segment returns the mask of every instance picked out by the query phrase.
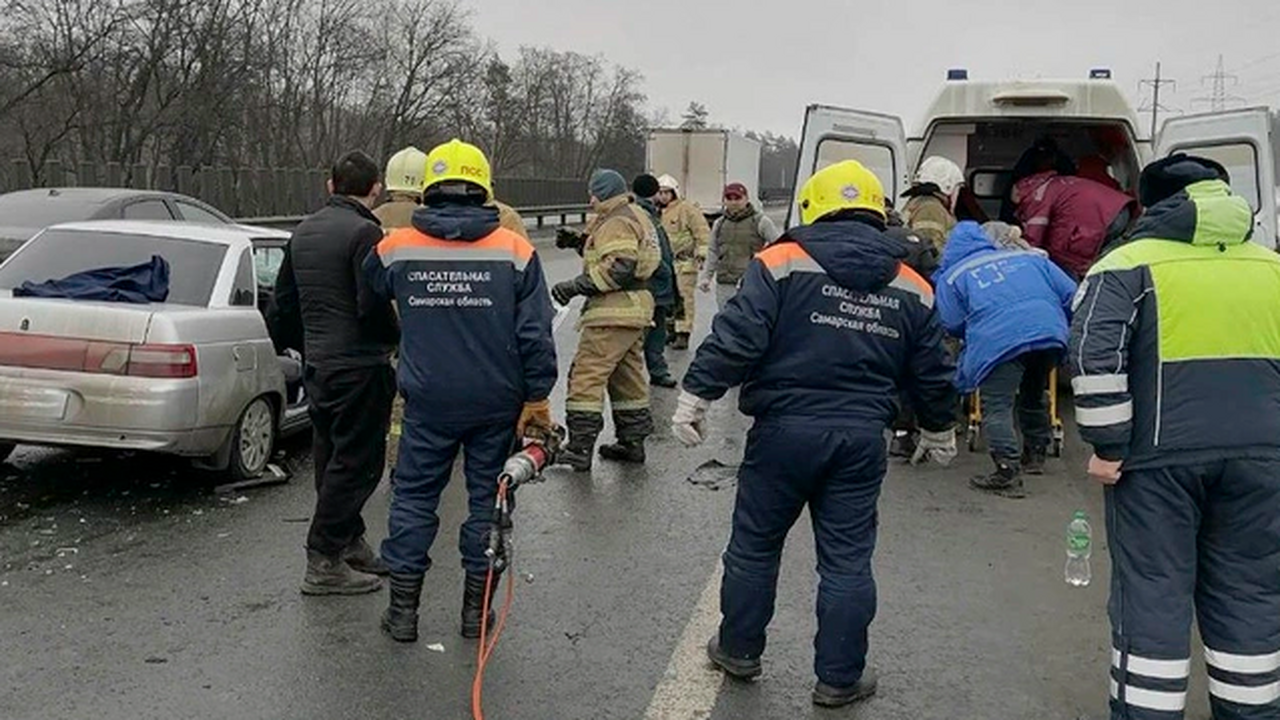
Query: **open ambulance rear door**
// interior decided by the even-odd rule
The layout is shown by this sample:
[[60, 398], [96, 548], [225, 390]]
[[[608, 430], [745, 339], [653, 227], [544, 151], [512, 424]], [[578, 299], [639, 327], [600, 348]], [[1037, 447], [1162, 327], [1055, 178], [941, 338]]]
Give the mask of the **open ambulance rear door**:
[[837, 162], [853, 159], [862, 163], [881, 180], [887, 197], [896, 200], [907, 187], [908, 169], [904, 126], [899, 118], [875, 113], [815, 105], [807, 107], [801, 140], [794, 195], [787, 219], [787, 228], [799, 223], [798, 195], [805, 182], [817, 171]]
[[1232, 111], [1172, 118], [1165, 122], [1155, 147], [1156, 157], [1161, 158], [1177, 153], [1207, 157], [1221, 163], [1230, 173], [1233, 190], [1248, 200], [1255, 213], [1254, 242], [1275, 249], [1277, 238], [1277, 215], [1276, 182], [1271, 132], [1271, 116], [1267, 108], [1251, 108]]

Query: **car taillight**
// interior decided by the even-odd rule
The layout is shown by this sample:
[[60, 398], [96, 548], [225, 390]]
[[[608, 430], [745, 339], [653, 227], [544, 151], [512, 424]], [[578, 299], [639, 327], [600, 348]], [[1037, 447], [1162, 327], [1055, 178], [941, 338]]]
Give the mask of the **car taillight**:
[[197, 360], [194, 345], [134, 345], [130, 349], [126, 374], [131, 376], [165, 378], [188, 378], [197, 376]]
[[120, 343], [5, 332], [0, 332], [0, 365], [21, 367], [155, 378], [192, 378], [198, 374], [196, 349], [191, 345], [140, 344]]

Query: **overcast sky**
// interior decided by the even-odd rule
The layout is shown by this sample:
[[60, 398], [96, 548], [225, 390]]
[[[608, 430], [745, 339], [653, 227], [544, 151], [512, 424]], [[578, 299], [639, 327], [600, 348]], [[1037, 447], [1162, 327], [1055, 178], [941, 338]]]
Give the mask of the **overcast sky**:
[[666, 108], [675, 120], [691, 99], [707, 104], [713, 123], [798, 136], [806, 104], [821, 103], [900, 114], [912, 129], [950, 67], [968, 67], [972, 78], [1087, 77], [1090, 67], [1109, 67], [1136, 105], [1146, 101], [1149, 88], [1139, 95], [1139, 79], [1152, 77], [1156, 60], [1162, 60], [1165, 76], [1179, 81], [1176, 89], [1166, 87], [1162, 103], [1189, 113], [1209, 108], [1191, 101], [1213, 89], [1200, 78], [1213, 72], [1220, 52], [1240, 83], [1227, 89], [1254, 104], [1280, 105], [1280, 2], [1273, 0], [910, 0], [894, 3], [850, 0], [741, 1], [709, 0], [465, 0], [473, 7], [475, 28], [508, 56], [525, 44], [606, 56], [608, 60], [641, 71], [651, 108]]

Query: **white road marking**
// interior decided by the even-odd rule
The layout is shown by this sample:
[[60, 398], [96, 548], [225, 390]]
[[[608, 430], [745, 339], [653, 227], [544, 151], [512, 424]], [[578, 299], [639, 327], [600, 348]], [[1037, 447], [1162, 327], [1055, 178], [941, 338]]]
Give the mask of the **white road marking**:
[[706, 643], [717, 630], [719, 623], [719, 594], [722, 566], [718, 563], [705, 587], [679, 640], [664, 674], [657, 687], [643, 720], [704, 720], [710, 716], [725, 678], [721, 672], [712, 668], [706, 656]]
[[553, 323], [553, 335], [558, 332], [563, 323], [569, 315], [570, 305], [560, 306], [553, 301], [553, 306], [556, 311]]

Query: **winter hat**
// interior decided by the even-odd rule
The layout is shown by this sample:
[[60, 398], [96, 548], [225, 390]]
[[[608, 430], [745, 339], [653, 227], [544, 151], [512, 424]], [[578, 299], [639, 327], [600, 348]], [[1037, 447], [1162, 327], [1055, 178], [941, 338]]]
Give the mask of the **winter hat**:
[[607, 201], [624, 194], [628, 191], [625, 179], [616, 171], [609, 169], [600, 169], [593, 174], [589, 183], [589, 191], [591, 195], [601, 202]]
[[1002, 222], [993, 221], [982, 224], [982, 229], [995, 243], [998, 248], [1008, 250], [1034, 250], [1022, 236], [1020, 227]]
[[1192, 184], [1208, 180], [1220, 180], [1230, 183], [1229, 173], [1222, 165], [1210, 159], [1186, 155], [1180, 153], [1152, 163], [1143, 170], [1139, 182], [1139, 200], [1142, 206], [1149, 208], [1173, 196]]
[[639, 198], [646, 199], [656, 196], [660, 190], [660, 186], [656, 177], [647, 173], [636, 176], [632, 184], [632, 191], [635, 196]]

